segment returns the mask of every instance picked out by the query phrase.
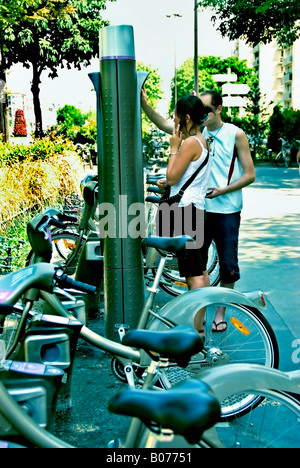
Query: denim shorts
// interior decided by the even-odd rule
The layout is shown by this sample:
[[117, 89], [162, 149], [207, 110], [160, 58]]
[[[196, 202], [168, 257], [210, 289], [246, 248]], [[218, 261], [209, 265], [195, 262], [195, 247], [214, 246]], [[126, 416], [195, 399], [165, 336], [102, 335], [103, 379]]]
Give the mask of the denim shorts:
[[207, 265], [208, 255], [208, 250], [213, 239], [215, 241], [219, 258], [220, 274], [221, 281], [225, 283], [234, 283], [240, 279], [240, 272], [238, 262], [238, 243], [241, 213], [239, 212], [228, 214], [213, 213], [209, 212], [206, 215], [204, 242], [202, 253], [205, 262]]

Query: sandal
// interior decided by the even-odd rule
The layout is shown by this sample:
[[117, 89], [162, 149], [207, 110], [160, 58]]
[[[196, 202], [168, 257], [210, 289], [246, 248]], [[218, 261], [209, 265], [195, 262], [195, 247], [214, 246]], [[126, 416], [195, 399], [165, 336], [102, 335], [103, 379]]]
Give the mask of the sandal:
[[[218, 323], [217, 323], [214, 321], [212, 322], [215, 327], [216, 328], [212, 328], [212, 333], [222, 333], [226, 331], [227, 331], [227, 327], [228, 325], [226, 321], [222, 321]], [[217, 327], [223, 326], [221, 325], [225, 325], [225, 328], [220, 329]]]

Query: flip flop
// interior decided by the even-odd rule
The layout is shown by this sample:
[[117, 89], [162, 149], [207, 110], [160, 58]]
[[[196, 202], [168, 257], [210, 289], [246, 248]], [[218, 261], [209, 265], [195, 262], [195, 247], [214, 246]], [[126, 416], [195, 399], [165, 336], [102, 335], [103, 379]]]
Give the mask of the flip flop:
[[[217, 324], [214, 320], [213, 322], [214, 327], [215, 325], [215, 329], [212, 328], [212, 333], [222, 333], [226, 331], [227, 331], [227, 325], [228, 325], [226, 321], [222, 321], [218, 323]], [[225, 325], [226, 327], [222, 329], [218, 329], [219, 325], [220, 327], [221, 325]]]

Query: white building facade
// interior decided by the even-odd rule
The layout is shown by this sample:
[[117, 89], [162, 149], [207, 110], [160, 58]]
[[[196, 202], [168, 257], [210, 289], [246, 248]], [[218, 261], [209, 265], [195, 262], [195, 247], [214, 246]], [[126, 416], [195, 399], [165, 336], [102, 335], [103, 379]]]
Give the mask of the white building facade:
[[292, 108], [296, 110], [300, 110], [300, 38], [290, 48], [282, 49], [275, 40], [268, 44], [259, 44], [252, 48], [245, 45], [242, 41], [238, 41], [235, 54], [241, 59], [246, 59], [249, 66], [253, 67], [258, 77], [260, 89], [266, 103], [271, 111], [276, 104], [280, 104], [284, 108]]

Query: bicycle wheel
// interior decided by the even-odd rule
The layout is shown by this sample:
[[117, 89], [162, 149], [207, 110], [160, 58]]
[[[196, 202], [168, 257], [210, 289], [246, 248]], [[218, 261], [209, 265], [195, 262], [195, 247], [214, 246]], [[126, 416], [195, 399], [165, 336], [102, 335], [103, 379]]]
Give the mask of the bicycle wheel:
[[[263, 315], [257, 309], [247, 306], [236, 304], [224, 304], [215, 304], [207, 307], [205, 330], [206, 343], [205, 352], [193, 357], [188, 367], [183, 370], [176, 366], [169, 366], [163, 373], [162, 384], [166, 389], [183, 379], [193, 377], [201, 377], [201, 373], [206, 369], [234, 363], [254, 363], [274, 368], [279, 366], [279, 352], [276, 337], [271, 327]], [[220, 333], [212, 333], [212, 325], [216, 307], [221, 305], [226, 306], [227, 331]], [[243, 396], [222, 402], [222, 418], [234, 417], [241, 412], [240, 400], [244, 400]], [[175, 313], [171, 321], [177, 325], [185, 323], [193, 326], [194, 315], [188, 308], [186, 313], [182, 314], [176, 319]], [[156, 318], [149, 325], [149, 330], [165, 330], [167, 325]], [[247, 394], [247, 404], [260, 404], [255, 396], [250, 400]], [[237, 405], [237, 398], [240, 403]]]
[[[82, 248], [86, 241], [85, 237], [80, 241], [80, 237], [78, 233], [66, 231], [62, 231], [52, 234], [51, 236], [53, 248], [53, 252], [51, 260], [51, 263], [61, 267], [65, 266], [66, 262], [68, 262], [68, 266], [66, 272], [69, 275], [73, 275], [75, 272], [78, 259]], [[32, 249], [27, 258], [26, 266], [35, 263], [35, 257]], [[75, 257], [70, 262], [70, 257], [75, 254], [75, 250], [77, 250]], [[77, 244], [80, 242], [80, 245]]]
[[222, 445], [228, 448], [299, 448], [299, 441], [300, 402], [294, 396], [287, 393], [283, 393], [270, 390], [265, 390], [249, 395], [252, 399], [254, 395], [262, 402], [253, 408], [249, 405], [248, 410], [246, 415], [236, 418], [228, 424], [220, 424], [216, 426], [216, 432]]
[[291, 156], [289, 151], [285, 151], [283, 154], [284, 164], [287, 169], [290, 165]]
[[[299, 433], [300, 405], [299, 400], [290, 394], [269, 390], [257, 392], [257, 396], [260, 400], [261, 404], [248, 412], [246, 416], [237, 418], [229, 423], [218, 423], [210, 430], [203, 435], [197, 446], [193, 446], [192, 448], [286, 448], [299, 448]], [[177, 438], [175, 446], [173, 440], [171, 443], [165, 442], [157, 443], [156, 448], [164, 449], [176, 446], [178, 448], [191, 448], [182, 438]], [[144, 448], [149, 435], [149, 429], [145, 428], [140, 441], [139, 448]]]
[[[188, 291], [188, 287], [185, 278], [180, 277], [177, 260], [176, 258], [172, 258], [166, 265], [160, 285], [163, 290], [169, 294], [175, 297]], [[212, 241], [208, 254], [208, 263], [207, 268], [210, 279], [210, 286], [217, 286], [220, 281], [219, 267], [219, 263], [218, 255], [215, 243]], [[153, 271], [154, 276], [156, 271]]]
[[276, 155], [274, 160], [277, 167], [283, 167], [284, 165], [284, 160], [282, 152], [283, 151], [279, 151], [281, 152]]

